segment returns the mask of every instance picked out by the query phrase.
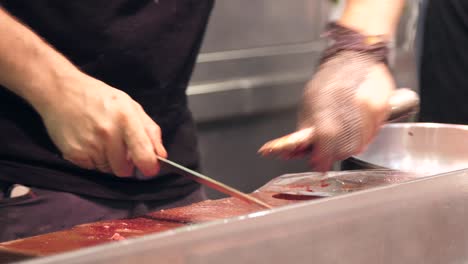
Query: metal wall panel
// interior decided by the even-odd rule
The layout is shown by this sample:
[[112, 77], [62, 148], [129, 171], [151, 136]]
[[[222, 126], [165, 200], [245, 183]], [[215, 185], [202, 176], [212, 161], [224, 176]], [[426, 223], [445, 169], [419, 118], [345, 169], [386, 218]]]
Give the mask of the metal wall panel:
[[202, 49], [202, 53], [211, 52], [245, 49], [308, 42], [315, 40], [319, 37], [320, 31], [316, 23], [322, 19], [324, 15], [322, 2], [327, 2], [324, 0], [317, 1], [303, 0], [290, 0], [286, 1], [282, 0], [238, 0], [234, 1], [226, 0], [218, 0], [211, 18], [205, 44]]

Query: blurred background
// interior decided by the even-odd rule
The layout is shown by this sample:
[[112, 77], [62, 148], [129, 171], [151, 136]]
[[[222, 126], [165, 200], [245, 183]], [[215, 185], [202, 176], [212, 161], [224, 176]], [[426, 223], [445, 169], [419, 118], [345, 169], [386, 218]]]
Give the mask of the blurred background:
[[[202, 171], [207, 175], [246, 192], [255, 190], [273, 178], [283, 174], [310, 171], [306, 160], [285, 161], [261, 158], [257, 153], [257, 149], [266, 141], [293, 131], [296, 123], [297, 104], [301, 95], [304, 85], [312, 75], [324, 43], [320, 36], [326, 22], [335, 18], [340, 14], [345, 1], [315, 0], [241, 0], [233, 1], [221, 0], [216, 3], [188, 92], [190, 106], [197, 124], [199, 143], [202, 161]], [[418, 91], [415, 44], [415, 38], [421, 1], [408, 1], [392, 49], [390, 63], [399, 87], [408, 87]], [[209, 190], [209, 198], [223, 197], [222, 194]]]

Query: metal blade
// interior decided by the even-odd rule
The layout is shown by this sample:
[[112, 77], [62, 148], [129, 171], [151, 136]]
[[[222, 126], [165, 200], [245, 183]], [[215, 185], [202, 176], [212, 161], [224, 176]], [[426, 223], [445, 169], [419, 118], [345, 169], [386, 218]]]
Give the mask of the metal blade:
[[273, 208], [264, 202], [252, 196], [242, 192], [234, 188], [228, 186], [211, 178], [192, 170], [174, 162], [161, 157], [158, 157], [159, 160], [164, 163], [169, 165], [176, 170], [176, 172], [182, 175], [202, 184], [218, 191], [226, 194], [240, 199], [249, 203], [255, 204], [263, 208], [269, 209]]

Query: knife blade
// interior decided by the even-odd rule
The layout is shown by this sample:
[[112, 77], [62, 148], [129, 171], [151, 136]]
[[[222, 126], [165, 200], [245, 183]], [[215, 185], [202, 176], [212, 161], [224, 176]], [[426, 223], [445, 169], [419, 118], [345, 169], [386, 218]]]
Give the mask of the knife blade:
[[269, 209], [273, 208], [266, 203], [252, 196], [213, 179], [200, 173], [190, 169], [177, 163], [164, 158], [157, 156], [158, 160], [170, 166], [174, 172], [189, 178], [201, 184], [233, 197], [238, 198], [249, 203], [254, 204], [263, 208]]

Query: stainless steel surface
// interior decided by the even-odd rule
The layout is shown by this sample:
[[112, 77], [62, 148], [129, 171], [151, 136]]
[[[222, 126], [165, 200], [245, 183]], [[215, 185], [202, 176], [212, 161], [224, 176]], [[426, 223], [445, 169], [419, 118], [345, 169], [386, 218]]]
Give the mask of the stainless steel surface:
[[336, 196], [358, 191], [366, 190], [380, 186], [400, 183], [417, 179], [423, 176], [412, 173], [407, 173], [399, 171], [384, 169], [379, 170], [373, 169], [371, 170], [365, 170], [343, 171], [323, 173], [312, 172], [283, 175], [272, 180], [260, 188], [259, 191], [279, 193], [288, 195], [292, 199], [298, 199], [294, 196], [330, 197]]
[[171, 170], [175, 171], [179, 174], [183, 175], [203, 185], [211, 188], [223, 193], [237, 198], [265, 209], [271, 209], [272, 207], [264, 202], [248, 194], [242, 192], [202, 174], [192, 170], [174, 162], [161, 157], [157, 157], [159, 161], [163, 162], [165, 164], [170, 166]]
[[416, 91], [420, 90], [417, 71], [418, 71], [418, 54], [417, 54], [419, 47], [417, 46], [416, 39], [419, 30], [417, 26], [420, 15], [421, 14], [420, 5], [421, 0], [417, 0], [413, 1], [407, 1], [400, 19], [394, 44], [392, 57], [391, 68], [398, 86], [403, 87], [411, 87]]
[[[274, 155], [278, 155], [288, 157], [303, 156], [307, 152], [312, 150], [315, 136], [315, 131], [313, 127], [305, 129], [287, 135], [280, 138], [269, 141], [262, 146], [258, 152], [265, 156]], [[414, 91], [407, 89], [398, 89], [390, 99], [389, 102], [390, 109], [389, 121], [405, 118], [417, 112], [419, 108], [419, 96]]]
[[[208, 122], [240, 115], [248, 115], [295, 106], [305, 84], [314, 68], [320, 52], [323, 48], [323, 42], [320, 38], [320, 33], [328, 17], [328, 5], [327, 1], [301, 0], [282, 1], [278, 0], [259, 0], [254, 2], [247, 0], [221, 1], [217, 2], [208, 26], [207, 32], [188, 91], [190, 107], [197, 122]], [[221, 108], [212, 102], [223, 104]]]
[[235, 263], [377, 263], [385, 264], [392, 263], [456, 264], [468, 262], [468, 229], [466, 225], [468, 218], [468, 170], [465, 170], [400, 184], [377, 188], [341, 196], [306, 202], [296, 205], [224, 221], [212, 222], [139, 238], [31, 261], [25, 263], [38, 264], [67, 263], [110, 263], [114, 264], [127, 263]]
[[418, 112], [419, 112], [420, 99], [417, 93], [411, 90], [404, 88], [406, 89], [398, 89], [389, 100], [389, 104], [391, 108], [390, 112], [390, 116], [388, 117], [388, 121], [392, 121], [404, 119], [410, 117]]
[[[274, 112], [281, 110], [295, 109], [298, 101], [302, 94], [304, 85], [311, 73], [305, 73], [300, 73], [280, 74], [222, 81], [191, 86], [189, 93], [190, 108], [193, 112], [198, 123], [203, 123], [214, 122], [231, 118], [242, 117]], [[291, 118], [294, 119], [297, 113], [293, 112]]]
[[387, 168], [405, 171], [416, 172], [422, 174], [430, 175], [462, 169], [468, 168], [468, 126], [460, 125], [439, 124], [425, 123], [396, 123], [384, 126], [379, 134], [376, 138], [369, 146], [367, 150], [361, 154], [354, 157], [351, 161], [359, 165], [364, 168]]
[[212, 52], [230, 50], [237, 50], [243, 48], [251, 48], [268, 46], [289, 43], [301, 43], [310, 41], [319, 37], [320, 31], [315, 25], [318, 19], [328, 16], [321, 7], [325, 6], [320, 1], [300, 0], [291, 0], [287, 2], [279, 0], [258, 0], [254, 2], [247, 0], [236, 0], [238, 1], [217, 2], [210, 21], [209, 29], [209, 33], [206, 37], [207, 42], [201, 51], [206, 52]]

